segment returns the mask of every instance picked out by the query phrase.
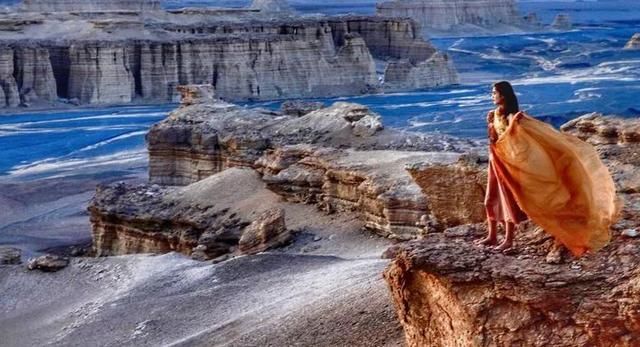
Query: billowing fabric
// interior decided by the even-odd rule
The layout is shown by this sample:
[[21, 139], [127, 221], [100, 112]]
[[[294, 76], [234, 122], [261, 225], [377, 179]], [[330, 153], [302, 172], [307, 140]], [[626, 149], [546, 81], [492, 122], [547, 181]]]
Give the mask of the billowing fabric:
[[498, 139], [490, 148], [495, 171], [500, 180], [513, 195], [519, 206], [534, 222], [561, 242], [575, 255], [579, 256], [589, 250], [595, 251], [606, 245], [610, 238], [609, 228], [617, 220], [620, 204], [617, 198], [613, 180], [606, 166], [601, 162], [595, 149], [590, 145], [571, 135], [558, 132], [552, 126], [525, 115], [519, 122], [511, 122], [505, 134]]

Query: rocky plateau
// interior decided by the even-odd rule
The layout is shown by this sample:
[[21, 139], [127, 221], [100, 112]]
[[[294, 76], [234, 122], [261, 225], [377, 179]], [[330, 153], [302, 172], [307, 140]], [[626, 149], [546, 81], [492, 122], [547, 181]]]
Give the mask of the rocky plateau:
[[529, 222], [517, 233], [515, 250], [504, 254], [473, 244], [486, 233], [485, 224], [469, 224], [445, 229], [443, 233], [426, 234], [423, 239], [395, 246], [386, 252], [393, 260], [384, 274], [393, 296], [399, 319], [403, 325], [407, 344], [413, 346], [635, 346], [640, 338], [640, 302], [638, 298], [640, 275], [636, 265], [639, 257], [640, 241], [637, 237], [640, 225], [639, 212], [640, 121], [589, 114], [565, 124], [561, 129], [594, 145], [611, 171], [624, 206], [620, 220], [613, 226], [611, 243], [598, 252], [575, 259], [559, 246], [542, 230]]
[[[246, 188], [247, 200], [256, 201], [252, 194], [263, 196], [261, 206], [268, 206], [279, 199], [315, 205], [328, 213], [343, 211], [359, 216], [366, 228], [382, 236], [397, 239], [410, 239], [444, 227], [481, 221], [483, 217], [481, 199], [484, 193], [486, 157], [463, 153], [479, 147], [478, 143], [441, 136], [406, 132], [384, 128], [378, 115], [361, 105], [341, 102], [299, 116], [259, 109], [248, 109], [210, 98], [210, 86], [181, 87], [185, 104], [151, 129], [147, 136], [149, 151], [149, 185], [134, 187], [118, 185], [99, 188], [90, 206], [94, 235], [94, 248], [97, 254], [116, 254], [177, 251], [190, 255], [199, 248], [208, 248], [207, 259], [236, 252], [245, 229], [260, 211], [249, 208], [235, 209], [228, 207], [240, 202], [223, 201], [217, 192], [225, 191], [222, 187], [238, 187], [232, 198], [244, 202], [241, 191]], [[193, 194], [218, 197], [206, 203], [193, 204]], [[276, 233], [272, 237], [284, 242], [287, 237]], [[213, 208], [213, 202], [225, 207]]]

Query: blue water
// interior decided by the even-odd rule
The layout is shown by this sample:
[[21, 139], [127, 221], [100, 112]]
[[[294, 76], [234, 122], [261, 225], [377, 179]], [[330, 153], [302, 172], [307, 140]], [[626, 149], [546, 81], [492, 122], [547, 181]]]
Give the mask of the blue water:
[[[386, 125], [416, 131], [445, 133], [457, 136], [477, 138], [485, 137], [485, 114], [491, 108], [490, 91], [492, 82], [505, 79], [514, 84], [522, 108], [532, 115], [557, 126], [581, 114], [595, 112], [633, 117], [640, 116], [640, 51], [623, 51], [622, 47], [635, 32], [640, 31], [640, 2], [622, 1], [575, 2], [529, 1], [518, 3], [522, 13], [535, 12], [548, 24], [557, 13], [568, 13], [576, 25], [571, 32], [523, 34], [480, 37], [456, 37], [432, 39], [433, 44], [451, 56], [461, 76], [461, 85], [439, 89], [417, 92], [320, 99], [327, 104], [338, 100], [358, 102], [369, 106], [382, 116]], [[0, 117], [0, 175], [7, 177], [44, 177], [75, 174], [89, 167], [124, 165], [146, 157], [144, 135], [150, 125], [161, 120], [176, 105], [162, 105], [29, 113]], [[333, 0], [322, 3], [299, 0], [290, 2], [301, 12], [342, 13], [346, 12], [367, 13], [375, 2], [370, 0], [345, 3]], [[166, 2], [166, 6], [228, 5], [243, 6], [249, 1], [220, 1], [183, 0]], [[263, 102], [248, 105], [277, 109], [282, 102]]]

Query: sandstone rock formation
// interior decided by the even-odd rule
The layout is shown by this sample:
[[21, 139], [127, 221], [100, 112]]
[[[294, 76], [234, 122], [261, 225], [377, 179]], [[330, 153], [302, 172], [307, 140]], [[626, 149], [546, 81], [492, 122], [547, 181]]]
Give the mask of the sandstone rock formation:
[[188, 106], [196, 104], [209, 103], [214, 101], [215, 97], [213, 86], [208, 84], [202, 85], [196, 85], [178, 86], [177, 89], [181, 96], [181, 105]]
[[414, 133], [404, 133], [389, 129], [381, 129], [379, 116], [362, 105], [339, 102], [329, 107], [312, 112], [302, 117], [284, 117], [272, 111], [257, 109], [248, 109], [222, 102], [182, 107], [173, 112], [163, 121], [153, 126], [147, 135], [150, 162], [149, 167], [149, 176], [152, 183], [167, 185], [188, 185], [230, 167], [256, 167], [256, 161], [269, 150], [287, 145], [306, 144], [363, 150], [450, 150], [464, 148], [465, 142], [441, 136], [428, 137]]
[[14, 59], [18, 64], [14, 68], [14, 73], [16, 78], [16, 82], [21, 95], [24, 95], [31, 91], [35, 94], [34, 97], [38, 99], [53, 101], [58, 99], [56, 81], [50, 61], [49, 51], [41, 47], [20, 47], [15, 50], [14, 55]]
[[516, 237], [516, 249], [506, 255], [472, 243], [486, 233], [485, 224], [470, 224], [448, 229], [443, 233], [429, 234], [421, 240], [395, 246], [387, 254], [396, 256], [384, 274], [393, 295], [399, 319], [403, 325], [408, 346], [509, 346], [516, 345], [539, 346], [634, 346], [640, 337], [638, 323], [640, 319], [638, 292], [640, 276], [637, 268], [639, 243], [637, 230], [640, 226], [638, 176], [640, 161], [640, 121], [614, 118], [591, 114], [577, 119], [563, 126], [563, 130], [574, 134], [595, 145], [614, 176], [620, 196], [625, 202], [621, 220], [613, 226], [611, 243], [599, 252], [573, 260], [569, 254], [558, 254], [552, 238], [529, 222]]
[[[174, 250], [191, 256], [196, 251], [198, 259], [211, 259], [230, 253], [258, 252], [286, 241], [291, 236], [282, 219], [277, 219], [277, 224], [269, 223], [268, 218], [261, 219], [259, 216], [278, 200], [278, 196], [266, 190], [256, 171], [244, 169], [231, 169], [186, 187], [162, 187], [155, 185], [130, 186], [123, 184], [99, 187], [89, 207], [93, 229], [93, 247], [97, 256], [137, 253], [165, 253]], [[246, 240], [242, 249], [238, 249], [240, 239]], [[259, 240], [258, 244], [249, 243], [250, 238]], [[251, 225], [254, 220], [264, 224]]]
[[290, 232], [286, 229], [285, 222], [285, 214], [283, 209], [279, 208], [275, 208], [264, 212], [253, 221], [244, 231], [239, 241], [239, 250], [245, 254], [256, 254], [270, 248], [284, 244], [290, 240], [292, 236]]
[[[4, 95], [0, 95], [0, 106], [16, 106], [28, 94], [28, 98], [49, 102], [60, 99], [75, 100], [81, 104], [120, 104], [138, 100], [149, 102], [178, 102], [179, 97], [176, 86], [188, 84], [210, 84], [217, 97], [232, 101], [267, 100], [364, 94], [383, 91], [376, 71], [374, 59], [392, 62], [403, 61], [402, 72], [391, 73], [384, 90], [390, 91], [430, 87], [456, 83], [456, 75], [450, 63], [428, 41], [424, 40], [412, 21], [408, 19], [358, 16], [319, 17], [315, 18], [270, 16], [260, 11], [245, 9], [207, 9], [200, 11], [155, 11], [153, 15], [127, 11], [32, 13], [7, 14], [0, 31], [0, 85]], [[260, 6], [273, 6], [271, 2], [258, 2]]]
[[297, 100], [289, 100], [284, 102], [281, 106], [281, 112], [286, 115], [293, 116], [303, 116], [311, 112], [324, 108], [324, 104], [321, 102], [312, 102]]
[[69, 262], [69, 259], [61, 256], [47, 254], [45, 255], [30, 259], [28, 262], [27, 267], [30, 270], [39, 270], [45, 272], [53, 272], [58, 271], [68, 266]]
[[551, 25], [552, 28], [558, 30], [569, 30], [573, 27], [572, 26], [569, 16], [565, 14], [560, 14], [556, 15]]
[[20, 101], [20, 96], [18, 90], [17, 84], [14, 77], [14, 62], [13, 53], [10, 49], [0, 48], [0, 106], [5, 107], [14, 107], [19, 105]]
[[386, 67], [384, 75], [384, 89], [394, 91], [413, 90], [438, 86], [443, 86], [458, 83], [458, 77], [455, 69], [450, 59], [445, 54], [435, 53], [427, 60], [414, 64], [406, 60], [391, 62]]
[[110, 11], [136, 11], [161, 10], [161, 0], [22, 0], [21, 8], [23, 11], [36, 12], [87, 12]]
[[408, 17], [413, 19], [425, 29], [450, 30], [458, 26], [468, 24], [486, 27], [508, 24], [518, 24], [520, 19], [516, 9], [515, 1], [510, 0], [398, 0], [379, 2], [376, 6], [376, 14], [384, 16]]
[[626, 50], [635, 50], [640, 49], [640, 33], [635, 33], [627, 43], [624, 48]]
[[289, 14], [293, 12], [293, 9], [289, 5], [286, 0], [253, 0], [253, 1], [249, 8], [254, 9], [258, 9], [262, 12], [269, 13], [285, 14]]
[[[377, 115], [364, 106], [342, 102], [299, 116], [289, 116], [269, 110], [250, 109], [214, 100], [208, 103], [184, 104], [163, 121], [152, 127], [147, 136], [150, 158], [149, 175], [151, 186], [129, 187], [118, 185], [98, 189], [90, 208], [94, 233], [94, 246], [98, 254], [103, 255], [150, 251], [155, 252], [177, 251], [208, 259], [234, 252], [244, 229], [254, 218], [240, 218], [243, 212], [207, 207], [213, 203], [217, 206], [234, 205], [236, 200], [243, 200], [244, 188], [250, 195], [260, 191], [258, 183], [242, 183], [247, 172], [259, 173], [259, 182], [273, 192], [270, 198], [279, 197], [291, 202], [315, 204], [327, 212], [348, 211], [361, 219], [367, 229], [386, 237], [401, 239], [415, 238], [431, 230], [418, 223], [427, 216], [440, 228], [478, 220], [477, 203], [461, 203], [457, 206], [442, 204], [448, 197], [455, 197], [459, 201], [482, 194], [485, 177], [483, 162], [470, 160], [460, 152], [476, 148], [477, 144], [440, 135], [429, 136], [384, 128]], [[247, 235], [247, 249], [261, 249], [272, 243], [248, 241], [264, 238], [261, 234], [267, 233], [280, 243], [288, 234], [263, 231]], [[420, 179], [435, 173], [444, 175], [435, 187]], [[195, 204], [183, 191], [194, 192], [208, 197], [206, 201]], [[231, 187], [240, 189], [221, 200], [219, 191]], [[222, 221], [231, 213], [237, 218], [225, 225]], [[270, 204], [263, 198], [259, 205], [266, 209]], [[184, 187], [162, 187], [158, 185], [179, 185]], [[224, 232], [221, 224], [234, 231]], [[187, 91], [196, 87], [180, 88]]]

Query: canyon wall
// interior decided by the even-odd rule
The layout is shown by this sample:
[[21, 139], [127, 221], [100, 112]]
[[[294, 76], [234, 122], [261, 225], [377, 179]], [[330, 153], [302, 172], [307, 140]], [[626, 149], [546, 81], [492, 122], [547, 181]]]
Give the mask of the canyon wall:
[[[132, 19], [108, 21], [96, 20], [88, 27], [96, 37], [106, 35], [103, 39], [87, 39], [67, 40], [53, 39], [3, 40], [0, 29], [1, 54], [6, 57], [0, 77], [4, 96], [1, 106], [15, 106], [21, 102], [68, 100], [77, 104], [122, 104], [137, 100], [149, 102], [177, 102], [179, 98], [176, 86], [190, 84], [211, 84], [217, 96], [230, 101], [265, 100], [352, 95], [433, 87], [457, 82], [457, 76], [449, 60], [418, 34], [412, 20], [358, 16], [346, 16], [315, 19], [260, 20], [209, 22], [197, 25], [165, 20], [141, 25], [137, 28], [155, 39], [137, 39], [141, 34], [131, 33]], [[387, 60], [390, 73], [384, 85], [379, 82], [374, 59]], [[21, 32], [22, 28], [16, 20], [14, 30]], [[45, 21], [35, 21], [33, 25], [47, 25]], [[125, 37], [115, 37], [121, 31]]]
[[379, 2], [376, 6], [376, 13], [383, 16], [406, 17], [412, 18], [421, 25], [423, 29], [449, 30], [458, 26], [468, 24], [489, 27], [493, 25], [512, 24], [518, 24], [520, 20], [514, 0], [395, 0]]
[[77, 12], [108, 11], [136, 11], [157, 10], [161, 9], [161, 0], [22, 0], [21, 8], [23, 11], [36, 12]]

